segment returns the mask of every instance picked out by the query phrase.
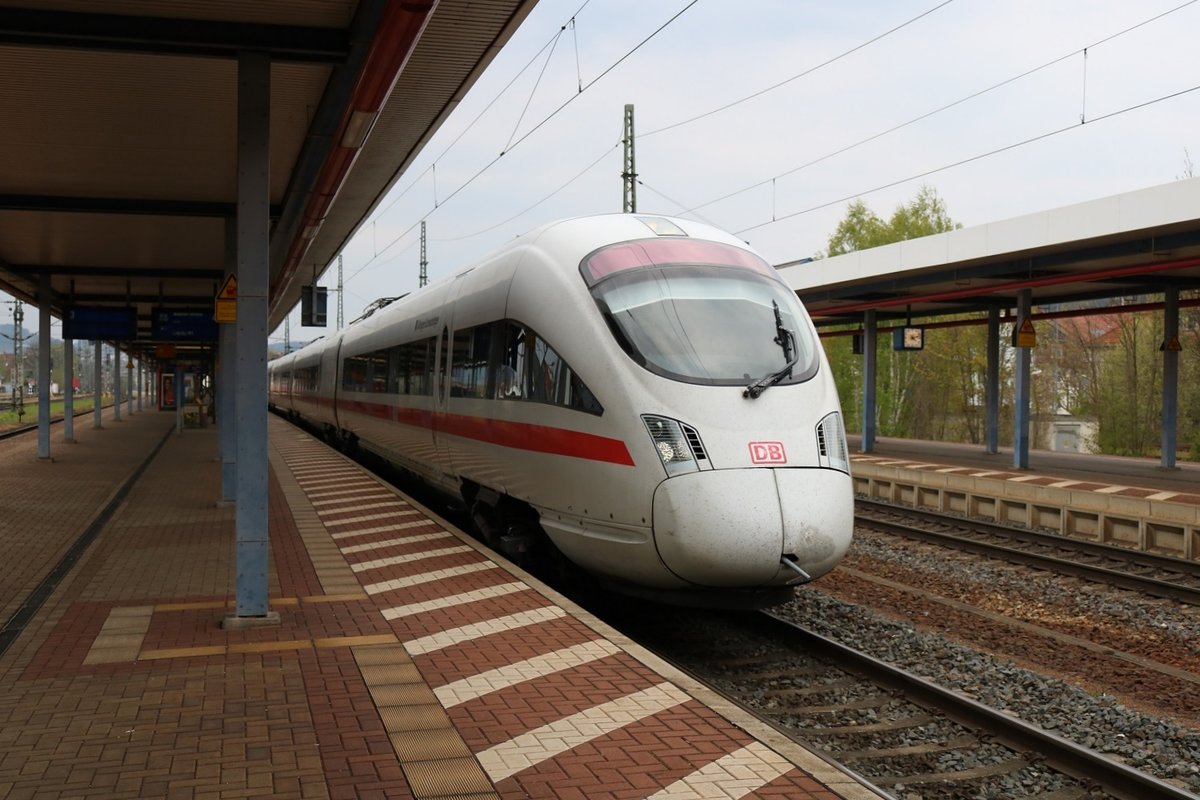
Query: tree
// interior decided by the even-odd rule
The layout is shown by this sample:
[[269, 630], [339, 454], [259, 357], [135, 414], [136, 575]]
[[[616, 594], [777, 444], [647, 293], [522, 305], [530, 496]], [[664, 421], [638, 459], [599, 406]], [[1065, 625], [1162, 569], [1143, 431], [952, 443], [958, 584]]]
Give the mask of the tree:
[[[982, 413], [981, 403], [974, 402], [984, 381], [986, 332], [974, 327], [930, 332], [922, 355], [892, 352], [889, 337], [879, 337], [877, 356], [877, 410], [881, 431], [893, 435], [977, 439], [982, 428], [981, 420], [973, 418]], [[859, 199], [849, 204], [846, 215], [829, 238], [827, 250], [816, 257], [833, 256], [960, 228], [950, 217], [945, 203], [932, 187], [923, 185], [913, 200], [899, 205], [886, 222]], [[823, 340], [839, 392], [848, 429], [862, 429], [860, 390], [862, 383], [862, 358], [851, 353], [845, 336]]]

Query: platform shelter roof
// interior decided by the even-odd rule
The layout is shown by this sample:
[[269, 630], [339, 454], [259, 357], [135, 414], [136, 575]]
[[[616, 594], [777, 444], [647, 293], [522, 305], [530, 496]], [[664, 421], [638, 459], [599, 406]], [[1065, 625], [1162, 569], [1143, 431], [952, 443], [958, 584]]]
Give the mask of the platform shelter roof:
[[1168, 286], [1200, 289], [1200, 178], [1193, 178], [1094, 200], [828, 258], [778, 265], [782, 275], [803, 301], [818, 326], [861, 322], [864, 310], [876, 308], [878, 319], [922, 319], [963, 312], [977, 312], [995, 306], [1005, 309], [1016, 308], [1018, 290], [1030, 288], [1035, 306], [1156, 294]]
[[[270, 326], [278, 325], [299, 299], [301, 286], [323, 271], [387, 193], [537, 2], [532, 0], [0, 0], [0, 289], [34, 304], [49, 302], [54, 316], [73, 306], [137, 307], [139, 347], [152, 344], [150, 319], [155, 309], [211, 308], [228, 260], [226, 220], [234, 219], [238, 197], [237, 132], [238, 57], [246, 50], [270, 55]], [[38, 297], [41, 275], [50, 274], [50, 297]]]

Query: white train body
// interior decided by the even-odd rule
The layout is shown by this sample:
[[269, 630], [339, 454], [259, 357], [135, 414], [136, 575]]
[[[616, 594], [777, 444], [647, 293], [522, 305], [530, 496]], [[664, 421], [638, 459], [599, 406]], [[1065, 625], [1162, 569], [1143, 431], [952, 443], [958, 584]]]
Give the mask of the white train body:
[[271, 363], [271, 404], [353, 440], [444, 490], [507, 515], [522, 508], [567, 559], [618, 590], [682, 601], [750, 602], [831, 570], [851, 544], [853, 495], [839, 401], [814, 328], [796, 297], [767, 263], [732, 236], [692, 221], [626, 214], [563, 220], [519, 238], [481, 264], [407, 296], [340, 332]]

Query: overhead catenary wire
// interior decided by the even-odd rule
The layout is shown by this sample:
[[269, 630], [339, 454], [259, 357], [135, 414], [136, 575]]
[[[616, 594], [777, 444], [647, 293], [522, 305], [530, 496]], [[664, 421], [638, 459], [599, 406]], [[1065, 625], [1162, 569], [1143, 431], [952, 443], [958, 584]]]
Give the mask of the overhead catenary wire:
[[[1082, 48], [1078, 48], [984, 88], [973, 92], [910, 119], [765, 179], [688, 208], [683, 214], [690, 214], [700, 209], [762, 187], [779, 179], [787, 177], [910, 126], [1068, 60], [1100, 45], [1111, 41], [1194, 4], [1200, 0], [1188, 0], [1181, 4], [1100, 39]], [[1082, 113], [1079, 121], [1085, 121]]]
[[[443, 207], [452, 199], [471, 185], [497, 163], [500, 159], [527, 140], [588, 90], [606, 77], [622, 63], [652, 40], [689, 10], [696, 5], [699, 0], [691, 0], [687, 4], [621, 56], [585, 85], [581, 91], [573, 95], [557, 107], [519, 138], [511, 142], [505, 150], [501, 152], [441, 200], [441, 205], [432, 210], [436, 211]], [[366, 269], [373, 261], [414, 230], [420, 224], [419, 219], [388, 244], [347, 279], [349, 281]], [[427, 220], [428, 213], [421, 218]]]
[[[736, 232], [738, 236], [762, 228], [780, 221], [793, 218], [854, 199], [869, 194], [919, 179], [1005, 152], [1067, 132], [1085, 127], [1083, 122], [1078, 122], [981, 153], [861, 191], [853, 193], [744, 228]], [[1087, 122], [1086, 127], [1091, 127], [1098, 123], [1144, 108], [1200, 90], [1200, 84], [1095, 117]]]
[[945, 0], [937, 5], [843, 52], [786, 79], [734, 101], [698, 115], [641, 134], [643, 139], [666, 131], [692, 123], [745, 103], [826, 67], [897, 32], [948, 5], [955, 0]]
[[[424, 170], [385, 207], [374, 216], [377, 217], [389, 210], [401, 199], [427, 174], [433, 171], [436, 179], [436, 164], [446, 156], [467, 133], [471, 131], [486, 113], [492, 108], [541, 56], [548, 48], [552, 51], [568, 25], [574, 30], [576, 17], [586, 8], [591, 0], [584, 0], [566, 24], [562, 25], [555, 33], [526, 63], [485, 106], [432, 161], [429, 167]], [[437, 206], [435, 189], [435, 208]]]
[[[981, 90], [927, 112], [903, 123], [891, 127], [855, 143], [842, 148], [784, 172], [773, 177], [686, 210], [682, 214], [695, 214], [697, 210], [711, 204], [763, 185], [776, 182], [780, 178], [785, 177], [820, 162], [872, 141], [963, 103], [1013, 82], [1033, 73], [1051, 66], [1080, 53], [1086, 48], [1074, 50], [1064, 55]], [[444, 239], [440, 238], [436, 241], [459, 241], [495, 230], [527, 213], [555, 196], [589, 172], [611, 153], [609, 149], [574, 176], [544, 197], [516, 214], [502, 221], [470, 234]], [[452, 192], [442, 202], [446, 202], [464, 190], [489, 169], [505, 154], [518, 146], [555, 116], [565, 109], [572, 101], [568, 100], [553, 111], [539, 123], [514, 142], [510, 142], [505, 151], [492, 160]], [[669, 20], [640, 42], [619, 59], [614, 62], [598, 76], [585, 85], [582, 81], [581, 74], [578, 64], [578, 52], [576, 52], [578, 87], [578, 91], [571, 99], [577, 97], [584, 89], [589, 88], [604, 77], [649, 41], [663, 29], [695, 4], [694, 0]], [[1153, 22], [1177, 11], [1192, 5], [1200, 0], [1190, 0], [1153, 16], [1136, 24], [1098, 40], [1087, 46], [1092, 48]], [[660, 128], [642, 136], [654, 134], [681, 127], [689, 123], [718, 112], [723, 109], [716, 109], [706, 114]], [[419, 220], [386, 245], [376, 256], [372, 261], [383, 255], [398, 242], [410, 234], [419, 224]], [[989, 154], [983, 154], [939, 168], [924, 174], [932, 174], [936, 172], [951, 168], [959, 163], [967, 163], [987, 156]], [[780, 216], [776, 215], [773, 210], [774, 221], [781, 221], [795, 216], [799, 213], [805, 213], [810, 210], [815, 210], [828, 204], [823, 204], [801, 212], [794, 212]], [[929, 9], [921, 15], [908, 21], [904, 25], [910, 24], [921, 16], [925, 16], [948, 4], [942, 3]], [[374, 269], [370, 261], [350, 276], [352, 278], [369, 268]], [[856, 49], [860, 49], [871, 41], [875, 41], [902, 26], [897, 27], [860, 45]], [[681, 205], [653, 187], [646, 187], [677, 205]], [[550, 44], [548, 43], [529, 63], [526, 68], [535, 62]], [[1027, 142], [1023, 142], [997, 149], [996, 153], [1019, 146]], [[1074, 126], [1069, 126], [1061, 130], [1043, 134], [1041, 138], [1061, 132]], [[764, 90], [745, 97], [743, 101], [762, 94]], [[895, 182], [901, 183], [921, 176], [917, 175]], [[574, 33], [574, 16], [569, 23]], [[867, 191], [877, 191], [884, 187], [876, 187]], [[773, 86], [778, 87], [789, 81], [784, 81]], [[752, 230], [762, 226], [757, 225], [745, 230]], [[836, 199], [829, 204], [843, 201]], [[435, 204], [434, 209], [440, 208], [440, 204]], [[793, 80], [801, 75], [797, 75], [788, 80]], [[812, 70], [806, 70], [804, 74], [808, 74]], [[1029, 141], [1037, 141], [1038, 136]], [[847, 199], [858, 195], [850, 195]], [[1131, 109], [1124, 109], [1121, 113]]]

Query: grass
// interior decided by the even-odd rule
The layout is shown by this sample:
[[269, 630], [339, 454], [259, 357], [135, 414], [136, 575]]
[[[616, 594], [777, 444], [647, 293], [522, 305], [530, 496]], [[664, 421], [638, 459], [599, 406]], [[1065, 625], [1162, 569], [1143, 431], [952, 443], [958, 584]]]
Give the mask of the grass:
[[[0, 412], [0, 429], [5, 429], [37, 423], [39, 406], [36, 399], [32, 400], [26, 400], [24, 407], [25, 414], [19, 418], [16, 409], [11, 409]], [[73, 414], [77, 416], [91, 411], [94, 406], [94, 397], [90, 396], [86, 398], [77, 398], [73, 403]], [[51, 400], [50, 407], [50, 415], [52, 419], [61, 418], [64, 413], [64, 400]]]

